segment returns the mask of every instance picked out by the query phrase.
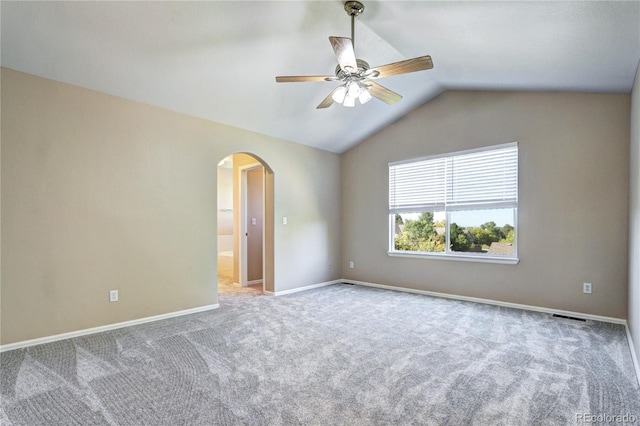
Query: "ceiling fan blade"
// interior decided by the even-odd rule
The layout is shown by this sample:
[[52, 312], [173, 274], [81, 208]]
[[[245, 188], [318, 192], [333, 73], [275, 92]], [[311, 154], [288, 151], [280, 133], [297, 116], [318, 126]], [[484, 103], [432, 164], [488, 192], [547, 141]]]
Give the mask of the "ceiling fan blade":
[[388, 104], [392, 104], [402, 99], [402, 96], [372, 81], [368, 81], [366, 84], [369, 88], [369, 93], [374, 97]]
[[358, 71], [358, 67], [352, 41], [350, 38], [342, 37], [335, 37], [331, 36], [329, 38], [341, 69], [346, 73], [354, 73]]
[[316, 109], [321, 109], [330, 107], [334, 102], [333, 97], [334, 92], [341, 86], [338, 86], [317, 106]]
[[432, 69], [433, 65], [431, 57], [427, 55], [385, 65], [373, 68], [367, 71], [367, 78], [374, 79], [392, 76], [402, 74], [425, 70]]
[[316, 82], [331, 81], [335, 81], [339, 79], [334, 76], [277, 76], [275, 81], [280, 83], [285, 82]]

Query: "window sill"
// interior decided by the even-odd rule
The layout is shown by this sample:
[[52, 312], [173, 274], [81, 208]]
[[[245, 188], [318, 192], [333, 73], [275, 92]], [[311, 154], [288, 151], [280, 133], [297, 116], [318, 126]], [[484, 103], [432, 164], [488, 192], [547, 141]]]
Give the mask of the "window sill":
[[514, 265], [519, 263], [519, 259], [512, 257], [505, 257], [478, 255], [450, 254], [440, 254], [434, 253], [414, 252], [391, 251], [387, 252], [390, 257], [403, 257], [418, 258], [431, 259], [455, 261], [501, 264], [507, 264]]

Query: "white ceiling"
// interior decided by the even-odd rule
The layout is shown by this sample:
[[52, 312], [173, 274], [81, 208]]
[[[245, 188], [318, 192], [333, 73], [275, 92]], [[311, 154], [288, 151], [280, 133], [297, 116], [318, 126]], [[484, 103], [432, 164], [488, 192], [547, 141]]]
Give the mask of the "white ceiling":
[[338, 83], [332, 82], [308, 83], [275, 83], [275, 75], [332, 75], [336, 64], [328, 36], [350, 36], [350, 20], [339, 1], [81, 2], [1, 2], [1, 63], [4, 67], [64, 82], [330, 151], [341, 153], [447, 89], [496, 90], [525, 90], [629, 93], [640, 56], [640, 0], [624, 2], [606, 1], [485, 2], [475, 1], [363, 1], [366, 10], [356, 21], [356, 55], [374, 66], [429, 54], [433, 59], [435, 69], [376, 80], [405, 98], [391, 107], [377, 100], [350, 109], [337, 104], [323, 111], [315, 108]]

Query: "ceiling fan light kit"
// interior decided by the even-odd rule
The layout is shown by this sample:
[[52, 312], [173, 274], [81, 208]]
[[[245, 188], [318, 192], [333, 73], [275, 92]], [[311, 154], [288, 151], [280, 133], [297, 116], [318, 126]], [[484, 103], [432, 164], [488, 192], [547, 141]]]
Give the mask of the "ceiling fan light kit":
[[433, 63], [429, 55], [371, 68], [367, 62], [355, 57], [355, 34], [354, 30], [355, 18], [365, 10], [363, 4], [358, 1], [346, 1], [343, 8], [351, 18], [351, 38], [331, 36], [329, 40], [332, 46], [338, 62], [335, 72], [335, 76], [276, 76], [276, 82], [304, 82], [339, 81], [343, 83], [334, 89], [317, 107], [317, 109], [327, 108], [334, 103], [339, 103], [346, 107], [353, 107], [357, 98], [363, 105], [374, 97], [388, 104], [392, 104], [400, 100], [402, 96], [378, 84], [371, 80], [418, 71], [432, 69]]
[[334, 102], [342, 104], [347, 107], [351, 107], [355, 106], [355, 99], [359, 100], [362, 105], [366, 103], [373, 98], [372, 97], [367, 86], [357, 81], [348, 81], [348, 82], [338, 87], [332, 92], [331, 96]]

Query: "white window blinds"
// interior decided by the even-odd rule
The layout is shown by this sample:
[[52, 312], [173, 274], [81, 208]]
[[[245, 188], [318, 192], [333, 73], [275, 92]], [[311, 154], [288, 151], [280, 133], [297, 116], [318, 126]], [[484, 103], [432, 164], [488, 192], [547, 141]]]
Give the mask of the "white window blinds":
[[469, 151], [405, 162], [391, 163], [389, 167], [389, 205], [390, 213], [401, 213], [425, 211], [460, 210], [517, 207], [518, 157], [518, 147], [516, 142], [479, 150]]
[[434, 159], [394, 165], [389, 166], [389, 183], [390, 209], [393, 209], [393, 213], [442, 210], [445, 206], [446, 158]]

